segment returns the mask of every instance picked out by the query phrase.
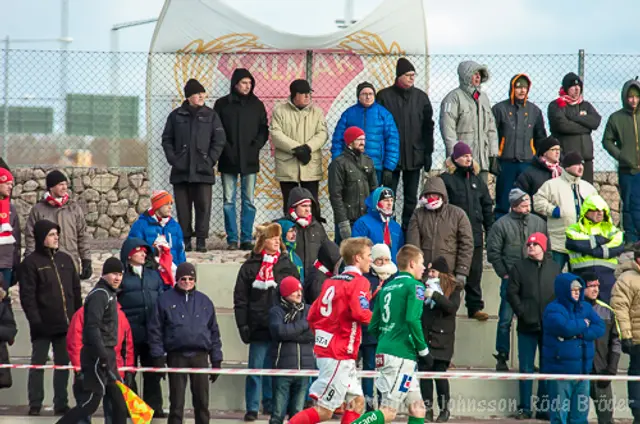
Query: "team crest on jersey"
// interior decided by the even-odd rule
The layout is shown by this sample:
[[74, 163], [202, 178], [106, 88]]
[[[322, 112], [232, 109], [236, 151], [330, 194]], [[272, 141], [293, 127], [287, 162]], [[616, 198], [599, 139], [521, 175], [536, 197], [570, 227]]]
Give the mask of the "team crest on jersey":
[[399, 389], [399, 391], [404, 393], [408, 392], [411, 386], [412, 380], [412, 376], [405, 374], [402, 379]]
[[425, 288], [423, 286], [419, 285], [417, 285], [416, 288], [416, 298], [419, 300], [423, 301], [424, 299]]
[[361, 308], [364, 309], [369, 309], [369, 301], [366, 296], [362, 295], [359, 298]]
[[375, 358], [376, 364], [376, 368], [380, 368], [384, 367], [384, 355], [382, 354], [376, 354]]

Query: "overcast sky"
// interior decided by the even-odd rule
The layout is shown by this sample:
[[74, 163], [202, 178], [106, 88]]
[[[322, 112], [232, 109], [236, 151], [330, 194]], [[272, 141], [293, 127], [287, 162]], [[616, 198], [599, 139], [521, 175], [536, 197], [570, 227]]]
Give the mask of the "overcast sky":
[[[624, 23], [626, 11], [634, 11], [638, 0], [584, 0], [580, 2], [551, 0], [425, 0], [430, 53], [573, 53], [582, 47], [591, 53], [640, 53], [635, 25]], [[68, 0], [70, 9], [70, 35], [74, 40], [70, 47], [74, 50], [109, 51], [109, 33], [112, 25], [123, 22], [158, 17], [165, 0], [112, 0], [106, 1]], [[230, 4], [250, 16], [276, 28], [291, 32], [312, 35], [331, 32], [336, 29], [334, 20], [343, 16], [344, 0], [225, 0]], [[0, 0], [0, 37], [9, 36], [16, 39], [53, 38], [60, 36], [60, 0]], [[153, 32], [153, 24], [124, 30], [120, 34], [120, 50], [147, 52]], [[383, 0], [355, 0], [355, 18], [362, 18]], [[12, 48], [48, 49], [57, 47], [55, 43], [15, 43]]]

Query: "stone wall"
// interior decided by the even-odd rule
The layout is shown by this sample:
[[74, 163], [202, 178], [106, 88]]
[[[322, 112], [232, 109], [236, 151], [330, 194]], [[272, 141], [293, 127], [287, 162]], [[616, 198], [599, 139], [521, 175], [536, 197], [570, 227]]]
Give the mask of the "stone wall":
[[[65, 168], [61, 170], [69, 177], [71, 197], [78, 201], [86, 213], [87, 227], [87, 232], [90, 238], [100, 239], [115, 238], [126, 238], [132, 224], [140, 214], [149, 208], [151, 192], [146, 170], [141, 168], [129, 170], [124, 170], [116, 168]], [[12, 170], [15, 180], [12, 196], [19, 215], [23, 230], [31, 207], [42, 198], [46, 189], [45, 177], [49, 169], [43, 168], [17, 168]]]

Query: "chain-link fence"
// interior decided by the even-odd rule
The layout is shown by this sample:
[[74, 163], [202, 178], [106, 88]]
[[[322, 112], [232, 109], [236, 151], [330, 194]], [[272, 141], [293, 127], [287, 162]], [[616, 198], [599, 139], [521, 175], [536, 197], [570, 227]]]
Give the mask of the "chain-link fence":
[[[289, 83], [296, 78], [306, 78], [312, 81], [314, 101], [325, 112], [329, 129], [329, 140], [325, 148], [325, 176], [330, 158], [329, 150], [334, 129], [342, 112], [356, 101], [356, 84], [368, 80], [379, 89], [394, 83], [396, 56], [365, 55], [307, 52], [239, 54], [162, 54], [3, 50], [0, 74], [2, 101], [0, 108], [0, 155], [11, 167], [48, 165], [53, 166], [144, 168], [148, 173], [152, 189], [171, 189], [168, 180], [169, 167], [162, 151], [160, 138], [168, 113], [183, 101], [182, 87], [189, 78], [198, 78], [207, 89], [209, 107], [218, 98], [229, 93], [231, 74], [236, 67], [249, 68], [256, 80], [256, 93], [264, 102], [269, 113], [275, 104], [287, 100]], [[624, 82], [638, 74], [640, 56], [624, 55], [595, 55], [578, 53], [562, 55], [437, 55], [408, 57], [417, 70], [416, 86], [427, 91], [433, 105], [436, 126], [434, 168], [444, 161], [444, 146], [438, 127], [440, 102], [447, 92], [458, 86], [457, 65], [464, 60], [474, 60], [489, 67], [490, 78], [483, 88], [494, 104], [507, 97], [510, 78], [517, 73], [526, 73], [533, 79], [529, 99], [546, 112], [547, 104], [555, 99], [563, 76], [571, 71], [583, 74], [585, 82], [585, 99], [591, 102], [603, 117], [603, 123], [593, 135], [595, 147], [595, 166], [597, 171], [615, 170], [615, 161], [602, 149], [601, 140], [604, 123], [610, 114], [621, 107], [620, 91]], [[256, 192], [257, 222], [273, 219], [281, 213], [280, 189], [275, 177], [272, 147], [264, 147]], [[213, 197], [212, 231], [223, 233], [222, 195], [221, 184], [215, 184]], [[321, 186], [321, 207], [328, 211], [329, 204], [325, 178]]]

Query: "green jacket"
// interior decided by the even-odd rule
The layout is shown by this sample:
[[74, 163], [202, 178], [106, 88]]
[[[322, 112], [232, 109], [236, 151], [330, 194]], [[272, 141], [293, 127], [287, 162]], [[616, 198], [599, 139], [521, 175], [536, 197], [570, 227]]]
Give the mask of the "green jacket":
[[636, 175], [640, 170], [640, 145], [639, 141], [640, 123], [640, 119], [638, 112], [640, 108], [631, 108], [627, 101], [627, 94], [630, 88], [634, 86], [640, 89], [640, 81], [634, 80], [630, 80], [625, 83], [622, 89], [621, 95], [623, 108], [611, 114], [607, 122], [602, 142], [603, 146], [612, 157], [618, 161], [619, 171], [622, 173]]

